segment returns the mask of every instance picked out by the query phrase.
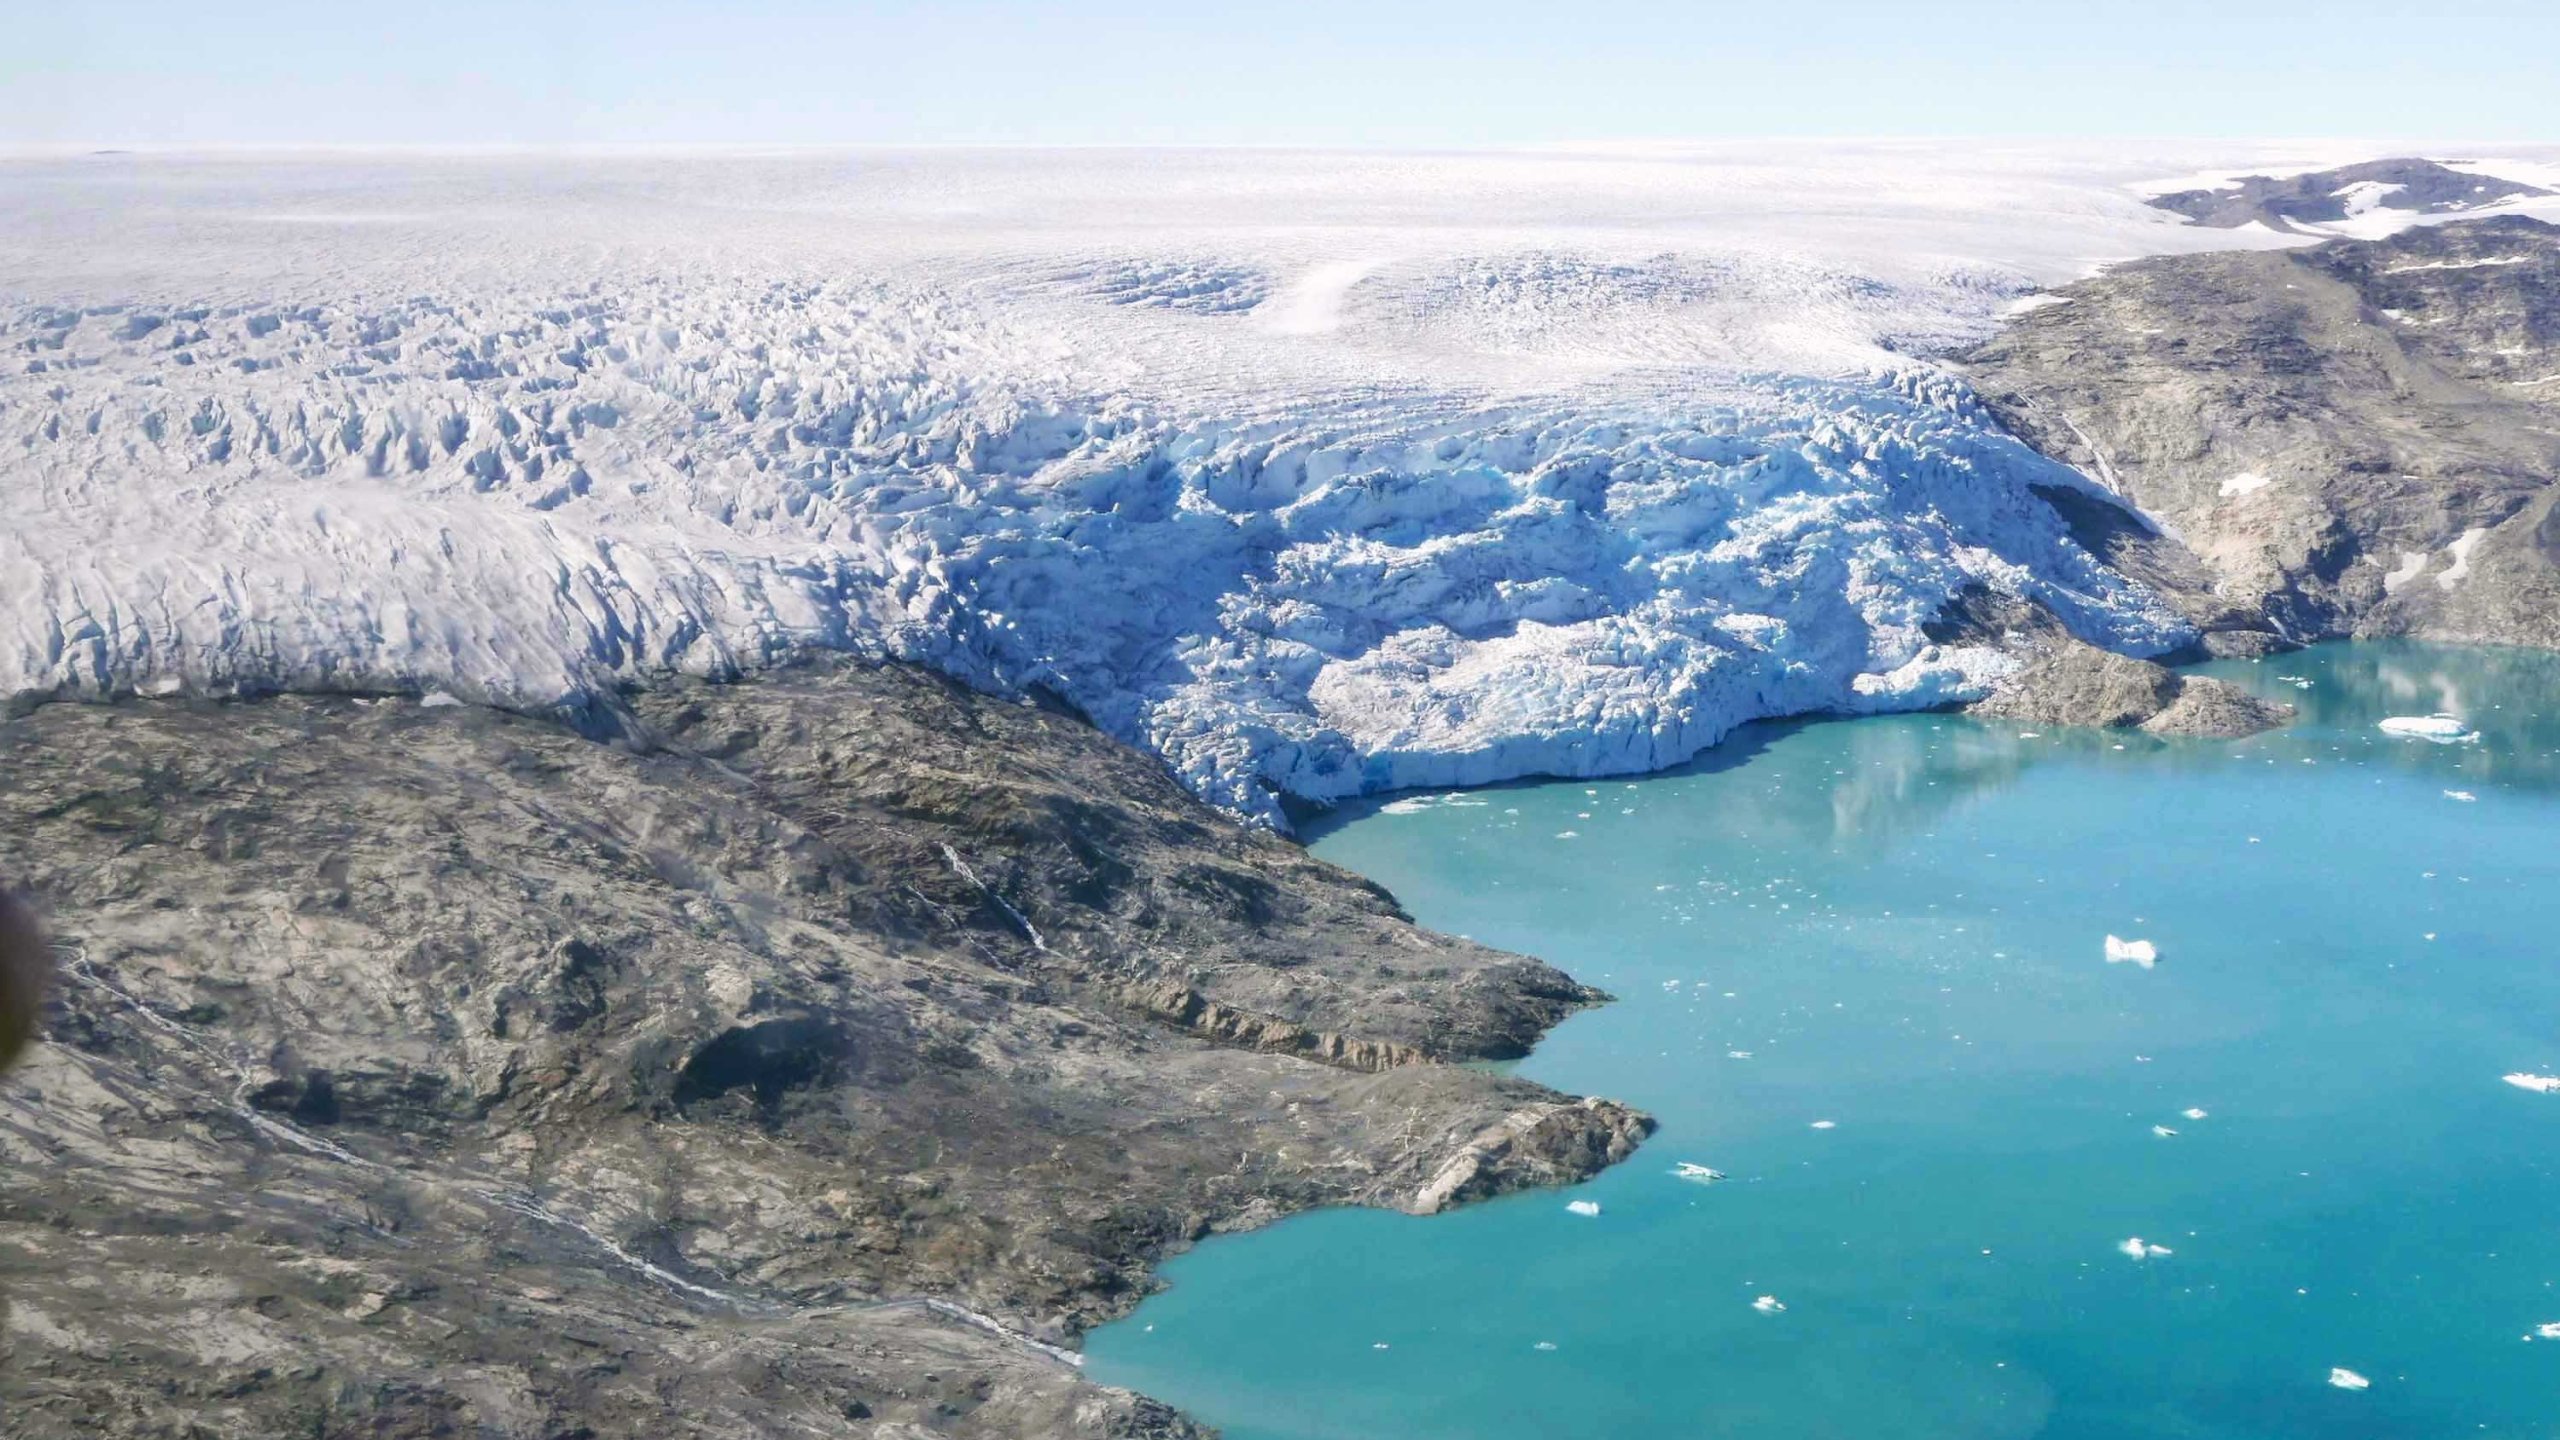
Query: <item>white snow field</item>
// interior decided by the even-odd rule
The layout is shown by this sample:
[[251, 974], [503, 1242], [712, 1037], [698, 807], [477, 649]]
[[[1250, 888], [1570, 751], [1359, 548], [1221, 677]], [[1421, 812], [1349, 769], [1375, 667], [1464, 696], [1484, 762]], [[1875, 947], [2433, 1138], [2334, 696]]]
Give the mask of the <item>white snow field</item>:
[[2113, 258], [2279, 238], [2194, 228], [2138, 200], [2147, 176], [2366, 153], [2057, 151], [1791, 144], [1429, 157], [1248, 151], [27, 155], [0, 158], [0, 681], [8, 698], [287, 688], [451, 693], [612, 727], [619, 687], [670, 673], [734, 676], [816, 646], [920, 660], [995, 690], [1048, 689], [1167, 761], [1205, 798], [1276, 824], [1278, 799], [1674, 764], [1757, 716], [1924, 706], [1979, 693], [2007, 662], [1991, 649], [1932, 646], [1920, 626], [1968, 585], [2041, 599], [2097, 643], [2152, 654], [2185, 638], [2168, 609], [2073, 545], [2029, 484], [2091, 485], [1999, 434], [1929, 355], [1987, 334], [2007, 306]]

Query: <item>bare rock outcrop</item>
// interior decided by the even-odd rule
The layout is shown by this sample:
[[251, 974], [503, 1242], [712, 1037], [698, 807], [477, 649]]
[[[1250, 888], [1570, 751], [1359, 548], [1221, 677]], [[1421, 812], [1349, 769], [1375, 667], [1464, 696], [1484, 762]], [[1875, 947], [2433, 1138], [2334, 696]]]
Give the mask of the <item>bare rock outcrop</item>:
[[2136, 728], [2155, 735], [2207, 738], [2238, 738], [2281, 726], [2294, 717], [2293, 707], [2267, 702], [2232, 684], [2208, 677], [2184, 675], [2150, 661], [2119, 655], [2076, 641], [2059, 642], [1999, 684], [1991, 695], [1967, 708], [1977, 716], [2045, 726]]
[[1214, 1000], [1177, 980], [1131, 988], [1127, 993], [1131, 1005], [1141, 1012], [1203, 1038], [1271, 1053], [1293, 1055], [1348, 1069], [1372, 1073], [1428, 1061], [1418, 1048], [1312, 1029], [1274, 1017], [1254, 1014]]
[[1574, 1102], [1540, 1102], [1511, 1113], [1479, 1133], [1448, 1158], [1403, 1207], [1415, 1214], [1434, 1214], [1459, 1203], [1522, 1188], [1566, 1183], [1627, 1158], [1654, 1127], [1649, 1118], [1613, 1101], [1593, 1098]]

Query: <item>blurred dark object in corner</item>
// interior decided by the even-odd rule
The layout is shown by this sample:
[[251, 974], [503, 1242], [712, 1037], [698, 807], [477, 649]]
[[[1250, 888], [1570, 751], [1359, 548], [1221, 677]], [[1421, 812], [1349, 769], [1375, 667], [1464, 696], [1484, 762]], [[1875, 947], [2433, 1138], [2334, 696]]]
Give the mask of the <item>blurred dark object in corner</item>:
[[12, 1065], [33, 1035], [39, 1022], [45, 979], [51, 960], [31, 911], [4, 889], [0, 889], [0, 1070]]

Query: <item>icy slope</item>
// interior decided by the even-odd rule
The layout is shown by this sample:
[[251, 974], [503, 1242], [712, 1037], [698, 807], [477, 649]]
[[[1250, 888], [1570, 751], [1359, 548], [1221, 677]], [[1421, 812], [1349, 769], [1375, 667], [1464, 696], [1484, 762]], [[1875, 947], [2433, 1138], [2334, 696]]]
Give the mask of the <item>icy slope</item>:
[[[1919, 626], [1967, 585], [2041, 598], [2101, 645], [2148, 654], [2183, 638], [2168, 610], [2073, 546], [2027, 485], [2083, 483], [2006, 439], [1924, 363], [1894, 353], [1981, 335], [2002, 307], [2091, 250], [2183, 233], [2081, 171], [1991, 171], [1929, 203], [1911, 197], [1910, 157], [1846, 155], [1791, 169], [1626, 158], [1304, 165], [1288, 157], [1220, 156], [1224, 171], [1074, 158], [369, 161], [56, 159], [0, 167], [0, 507], [0, 692], [25, 697], [187, 686], [434, 689], [609, 721], [614, 687], [665, 672], [736, 674], [814, 644], [924, 660], [990, 687], [1056, 691], [1235, 811], [1275, 818], [1275, 797], [1665, 765], [1758, 715], [1921, 705], [1980, 693], [2003, 658], [1930, 646]], [[1979, 208], [2039, 196], [2049, 219], [2004, 248]], [[1616, 223], [1570, 234], [1514, 220], [1570, 203]], [[1789, 208], [1836, 218], [1773, 246]]]

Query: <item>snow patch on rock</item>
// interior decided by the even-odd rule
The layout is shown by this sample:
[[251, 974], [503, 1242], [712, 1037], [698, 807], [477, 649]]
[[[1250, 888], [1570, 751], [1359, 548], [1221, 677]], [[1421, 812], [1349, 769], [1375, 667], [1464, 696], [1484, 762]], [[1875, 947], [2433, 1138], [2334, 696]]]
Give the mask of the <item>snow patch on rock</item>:
[[2401, 564], [2386, 573], [2383, 581], [2386, 593], [2391, 593], [2422, 575], [2430, 558], [2427, 551], [2401, 551], [2400, 556]]
[[2469, 575], [2472, 553], [2487, 533], [2486, 528], [2472, 528], [2465, 531], [2445, 548], [2451, 564], [2434, 578], [2440, 588], [2450, 591]]

